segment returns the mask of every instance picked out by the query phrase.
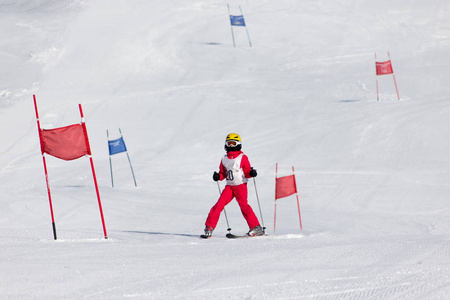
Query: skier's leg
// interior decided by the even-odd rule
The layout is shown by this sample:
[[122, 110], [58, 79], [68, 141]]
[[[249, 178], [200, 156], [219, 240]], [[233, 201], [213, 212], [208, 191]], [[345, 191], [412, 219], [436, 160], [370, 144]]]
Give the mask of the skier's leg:
[[222, 193], [217, 202], [211, 209], [207, 218], [205, 225], [210, 227], [215, 228], [220, 217], [220, 214], [224, 208], [233, 198], [233, 193], [229, 186], [226, 186], [222, 192]]
[[242, 213], [247, 222], [250, 229], [251, 229], [259, 225], [259, 222], [253, 210], [248, 203], [248, 195], [247, 184], [242, 184], [237, 186], [233, 186], [233, 191]]

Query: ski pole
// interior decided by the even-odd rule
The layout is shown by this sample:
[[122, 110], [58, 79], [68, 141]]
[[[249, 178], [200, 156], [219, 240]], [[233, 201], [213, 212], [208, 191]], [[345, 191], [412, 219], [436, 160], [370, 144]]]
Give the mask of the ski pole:
[[[227, 227], [227, 231], [231, 232], [231, 230], [228, 219], [225, 207], [224, 207], [223, 211], [224, 213], [228, 228]], [[219, 182], [217, 180], [217, 184], [220, 196], [222, 193], [222, 192], [220, 188]]]
[[261, 221], [263, 226], [263, 230], [267, 229], [266, 228], [264, 224], [263, 218], [262, 214], [261, 209], [259, 198], [257, 190], [256, 181], [254, 177], [253, 178], [253, 179], [256, 195], [257, 200], [260, 214], [261, 218]]

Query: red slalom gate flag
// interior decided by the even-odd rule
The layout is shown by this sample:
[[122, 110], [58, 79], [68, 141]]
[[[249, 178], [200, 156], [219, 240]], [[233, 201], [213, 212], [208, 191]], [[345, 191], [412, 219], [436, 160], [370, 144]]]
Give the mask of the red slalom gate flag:
[[104, 219], [100, 196], [92, 157], [83, 113], [81, 104], [79, 104], [81, 123], [53, 129], [41, 129], [39, 116], [38, 112], [36, 96], [33, 95], [36, 116], [37, 126], [39, 134], [40, 143], [43, 162], [48, 195], [51, 215], [54, 239], [57, 239], [55, 218], [54, 217], [52, 199], [50, 189], [45, 153], [64, 160], [73, 160], [81, 157], [87, 155], [89, 156], [94, 183], [101, 217], [105, 239], [108, 238]]
[[290, 175], [288, 176], [276, 178], [276, 194], [275, 199], [278, 199], [286, 197], [297, 193], [297, 189], [295, 179], [295, 175]]
[[298, 212], [299, 216], [300, 230], [302, 230], [301, 212], [300, 211], [299, 198], [298, 196], [296, 182], [295, 178], [294, 167], [292, 167], [292, 173], [294, 174], [282, 177], [278, 177], [278, 162], [276, 165], [276, 174], [275, 197], [274, 220], [274, 231], [276, 230], [277, 210], [277, 199], [283, 198], [291, 195], [296, 194]]
[[393, 70], [392, 65], [390, 59], [389, 61], [381, 62], [376, 62], [376, 75], [384, 75], [393, 74]]
[[73, 160], [81, 157], [85, 155], [90, 155], [90, 151], [87, 145], [85, 133], [81, 124], [76, 124], [53, 129], [41, 129], [41, 143], [42, 153], [46, 153], [52, 156], [65, 160]]
[[[400, 98], [396, 81], [392, 66], [392, 65], [389, 52], [387, 54], [390, 60], [382, 62], [377, 62], [377, 54], [375, 53], [376, 74], [376, 77], [380, 75], [388, 75], [392, 74], [395, 87], [397, 94], [398, 100], [400, 100]], [[377, 97], [377, 101], [379, 101], [379, 95], [378, 78], [376, 79]]]

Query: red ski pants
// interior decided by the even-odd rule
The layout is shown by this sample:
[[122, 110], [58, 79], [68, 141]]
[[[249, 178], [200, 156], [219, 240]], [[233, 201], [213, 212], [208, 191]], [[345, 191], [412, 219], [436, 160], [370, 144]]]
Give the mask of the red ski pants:
[[246, 183], [236, 186], [226, 185], [223, 191], [216, 204], [212, 207], [206, 220], [205, 225], [210, 227], [215, 228], [219, 219], [221, 213], [225, 206], [229, 203], [235, 198], [239, 205], [241, 210], [242, 214], [246, 220], [250, 229], [255, 227], [259, 225], [259, 222], [253, 210], [248, 203], [248, 195], [247, 184]]

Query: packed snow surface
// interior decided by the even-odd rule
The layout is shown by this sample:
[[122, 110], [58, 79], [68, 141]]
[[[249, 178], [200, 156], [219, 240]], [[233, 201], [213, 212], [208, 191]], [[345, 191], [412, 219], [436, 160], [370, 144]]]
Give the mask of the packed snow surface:
[[[0, 299], [449, 299], [450, 291], [450, 1], [352, 0], [282, 0], [278, 1], [166, 0], [0, 0], [0, 249]], [[222, 157], [225, 136], [232, 131], [241, 135], [245, 152], [259, 175], [249, 182], [249, 202], [269, 235], [264, 237], [230, 240], [225, 237], [228, 225], [236, 235], [249, 231], [235, 200], [226, 207], [228, 223], [223, 213], [212, 239], [200, 239], [207, 214], [219, 196], [220, 187], [211, 179]], [[67, 161], [45, 155], [58, 239], [54, 238], [32, 94], [37, 98], [41, 127], [50, 129], [80, 122], [78, 103], [83, 107], [103, 209], [108, 239], [104, 236], [89, 158]], [[276, 162], [279, 176], [287, 176], [295, 169], [303, 227], [301, 231], [295, 195], [277, 201], [276, 231], [274, 226]], [[136, 188], [125, 152], [110, 157], [115, 180], [112, 188], [106, 130], [112, 140], [119, 137], [121, 129], [136, 178]], [[391, 60], [401, 100], [397, 98], [393, 75], [378, 76], [379, 98], [377, 102], [375, 52], [379, 61]], [[232, 27], [237, 47], [233, 45], [227, 2], [233, 15], [243, 13], [247, 27]]]

